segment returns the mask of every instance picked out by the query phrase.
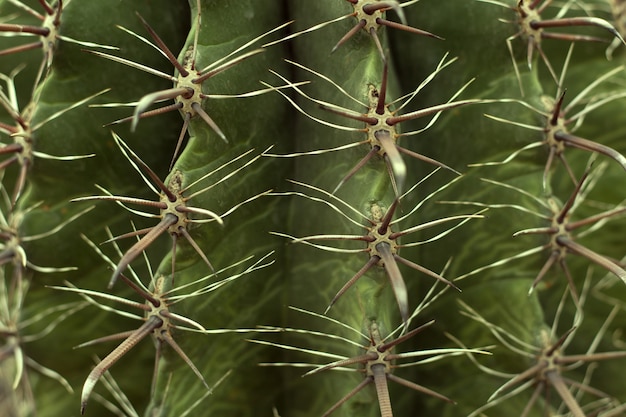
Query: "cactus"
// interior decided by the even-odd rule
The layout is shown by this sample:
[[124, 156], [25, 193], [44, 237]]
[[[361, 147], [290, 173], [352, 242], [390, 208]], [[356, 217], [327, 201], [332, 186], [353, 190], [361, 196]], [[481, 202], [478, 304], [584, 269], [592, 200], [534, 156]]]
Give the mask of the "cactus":
[[0, 0], [0, 126], [1, 156], [0, 414], [8, 416], [112, 415], [123, 416], [403, 416], [619, 416], [626, 413], [623, 376], [626, 278], [623, 238], [625, 156], [621, 129], [625, 95], [622, 1], [481, 0], [413, 1], [371, 0], [198, 0], [180, 1]]

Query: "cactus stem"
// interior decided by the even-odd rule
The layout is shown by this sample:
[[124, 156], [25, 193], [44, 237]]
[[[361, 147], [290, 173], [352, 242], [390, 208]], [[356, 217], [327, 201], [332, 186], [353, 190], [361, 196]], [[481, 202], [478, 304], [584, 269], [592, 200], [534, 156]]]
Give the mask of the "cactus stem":
[[[112, 123], [120, 123], [131, 119], [131, 131], [135, 130], [141, 115], [150, 105], [157, 101], [175, 99], [177, 106], [168, 106], [159, 112], [151, 113], [153, 115], [178, 108], [183, 115], [184, 123], [177, 144], [177, 150], [180, 146], [181, 139], [185, 134], [189, 123], [187, 119], [199, 115], [218, 135], [222, 140], [228, 143], [225, 135], [209, 115], [202, 109], [201, 102], [210, 96], [202, 93], [202, 85], [204, 81], [264, 51], [262, 48], [247, 52], [237, 57], [230, 59], [229, 58], [266, 36], [287, 26], [290, 22], [269, 31], [248, 42], [228, 55], [214, 62], [201, 70], [196, 70], [196, 58], [199, 26], [201, 13], [200, 2], [197, 2], [197, 27], [192, 47], [185, 54], [181, 62], [177, 59], [150, 25], [138, 14], [137, 15], [144, 27], [156, 43], [154, 47], [164, 54], [178, 72], [178, 76], [172, 76], [138, 63], [112, 55], [93, 51], [86, 51], [99, 56], [129, 66], [174, 82], [174, 87], [170, 89], [148, 94], [141, 98], [137, 104], [132, 117], [118, 120]], [[124, 31], [139, 39], [149, 42], [130, 30], [120, 27]], [[259, 94], [259, 92], [249, 94], [249, 96]], [[178, 150], [174, 155], [173, 160], [177, 157]]]
[[[389, 395], [386, 381], [390, 380], [406, 387], [452, 403], [450, 399], [434, 391], [391, 374], [391, 361], [402, 358], [402, 355], [391, 354], [391, 349], [397, 345], [416, 335], [433, 323], [433, 320], [407, 333], [403, 336], [392, 341], [386, 342], [381, 337], [376, 321], [371, 321], [369, 326], [370, 330], [369, 345], [362, 347], [367, 353], [355, 357], [342, 359], [312, 370], [306, 373], [305, 376], [332, 369], [360, 363], [364, 365], [366, 375], [364, 380], [329, 409], [324, 415], [329, 415], [354, 395], [370, 383], [375, 383], [377, 390], [377, 396], [382, 416], [392, 416], [391, 402]], [[434, 349], [428, 354], [439, 354], [439, 349]], [[457, 351], [468, 352], [468, 349], [457, 349]]]
[[[550, 255], [531, 285], [530, 292], [537, 286], [551, 266], [558, 262], [566, 276], [572, 297], [577, 304], [579, 298], [570, 272], [565, 261], [568, 253], [573, 253], [586, 258], [614, 274], [626, 283], [626, 271], [616, 263], [573, 241], [571, 232], [583, 226], [595, 224], [609, 218], [626, 212], [626, 207], [621, 206], [571, 223], [570, 218], [576, 208], [583, 200], [589, 188], [583, 194], [582, 189], [589, 175], [587, 171], [577, 183], [575, 189], [570, 195], [566, 203], [559, 208], [554, 198], [550, 198], [543, 202], [539, 201], [544, 208], [549, 208], [552, 213], [551, 218], [541, 215], [537, 216], [550, 222], [550, 226], [522, 230], [515, 233], [513, 237], [534, 234], [543, 234], [550, 237], [550, 242], [531, 250], [523, 252], [518, 255], [498, 261], [490, 265], [483, 267], [457, 278], [461, 279], [491, 267], [503, 264], [511, 260], [527, 256], [545, 250], [549, 251]], [[523, 210], [536, 216], [535, 212]], [[514, 209], [521, 210], [516, 206], [509, 206]]]
[[[350, 370], [364, 374], [365, 378], [360, 383], [341, 399], [323, 414], [328, 416], [365, 387], [373, 382], [375, 377], [374, 373], [378, 372], [379, 376], [414, 390], [449, 402], [453, 402], [446, 397], [422, 386], [392, 375], [392, 370], [398, 367], [415, 365], [421, 362], [408, 363], [401, 365], [391, 365], [395, 361], [413, 357], [430, 356], [429, 361], [444, 357], [451, 354], [490, 354], [483, 350], [466, 348], [456, 349], [444, 348], [395, 354], [391, 352], [398, 345], [420, 333], [435, 322], [432, 320], [392, 340], [393, 334], [400, 331], [400, 327], [383, 339], [380, 333], [379, 325], [375, 320], [367, 319], [368, 336], [357, 329], [324, 315], [296, 308], [289, 308], [305, 314], [325, 320], [348, 330], [360, 339], [366, 339], [365, 345], [359, 345], [349, 338], [337, 336], [333, 333], [317, 332], [310, 330], [262, 326], [262, 330], [278, 330], [282, 332], [293, 332], [299, 334], [309, 334], [314, 336], [328, 338], [346, 343], [352, 351], [356, 345], [365, 352], [352, 357], [336, 355], [325, 350], [321, 351], [259, 340], [249, 340], [253, 342], [301, 352], [335, 360], [325, 365], [319, 365], [308, 363], [263, 363], [264, 366], [278, 366], [313, 367], [302, 376], [308, 376], [330, 370]], [[379, 403], [385, 405], [386, 412], [391, 412], [391, 403], [386, 393], [380, 392], [378, 397]], [[358, 364], [362, 365], [357, 369], [346, 367]]]
[[[356, 25], [343, 36], [332, 49], [331, 53], [334, 52], [362, 29], [370, 36], [375, 44], [383, 62], [386, 61], [385, 53], [378, 37], [377, 32], [380, 27], [384, 26], [409, 32], [414, 34], [426, 36], [439, 39], [444, 39], [429, 32], [413, 28], [407, 25], [405, 16], [402, 8], [414, 3], [410, 2], [400, 4], [397, 0], [369, 2], [365, 0], [347, 0], [352, 6], [354, 11], [344, 17], [354, 17], [357, 21]], [[392, 22], [383, 18], [383, 13], [391, 9], [395, 10], [402, 23], [398, 23]]]
[[[341, 92], [352, 100], [367, 108], [367, 113], [361, 113], [310, 97], [280, 74], [271, 72], [293, 87], [296, 92], [307, 99], [317, 103], [321, 109], [343, 117], [365, 123], [365, 128], [359, 129], [333, 124], [314, 117], [305, 112], [292, 100], [284, 94], [280, 92], [296, 109], [310, 118], [322, 124], [342, 130], [360, 131], [365, 133], [371, 149], [342, 179], [334, 189], [333, 194], [360, 169], [377, 154], [385, 160], [396, 195], [402, 194], [406, 175], [406, 165], [399, 153], [402, 153], [426, 162], [431, 162], [436, 166], [446, 168], [458, 174], [457, 171], [440, 162], [400, 147], [397, 143], [398, 137], [413, 135], [420, 132], [400, 133], [396, 125], [403, 121], [410, 120], [435, 114], [423, 131], [430, 127], [443, 111], [474, 103], [486, 103], [492, 100], [469, 100], [453, 101], [400, 116], [395, 115], [413, 99], [417, 92], [426, 84], [442, 69], [450, 63], [445, 63], [445, 55], [437, 68], [414, 92], [391, 103], [386, 103], [388, 68], [384, 65], [380, 89], [370, 85], [368, 89], [369, 104], [366, 105], [353, 97], [330, 79], [302, 65], [287, 61], [329, 82]], [[407, 99], [398, 108], [392, 111], [389, 107], [401, 99]], [[297, 153], [283, 156], [295, 156], [322, 153], [318, 150], [313, 152]], [[452, 100], [460, 94], [470, 84], [468, 83], [453, 95]], [[333, 149], [338, 150], [343, 148], [339, 147]]]
[[603, 82], [623, 71], [624, 65], [615, 68], [598, 77], [573, 98], [569, 104], [564, 107], [564, 101], [566, 90], [562, 88], [570, 57], [573, 49], [570, 47], [559, 81], [559, 86], [554, 100], [549, 111], [538, 109], [523, 101], [517, 100], [505, 100], [505, 102], [512, 102], [520, 104], [545, 117], [546, 121], [543, 127], [529, 125], [508, 120], [489, 115], [485, 115], [495, 121], [510, 124], [535, 131], [543, 131], [545, 134], [542, 141], [529, 144], [514, 152], [502, 161], [475, 164], [471, 166], [498, 165], [509, 162], [522, 152], [543, 145], [548, 146], [548, 157], [544, 168], [543, 183], [544, 190], [548, 190], [549, 175], [555, 156], [560, 159], [573, 183], [577, 183], [576, 176], [566, 158], [565, 153], [566, 148], [575, 148], [590, 152], [595, 152], [611, 158], [626, 171], [626, 158], [615, 149], [584, 138], [573, 135], [569, 130], [568, 125], [576, 122], [574, 129], [579, 127], [584, 117], [590, 112], [605, 104], [626, 96], [624, 92], [610, 94], [598, 100], [592, 100], [573, 116], [567, 116], [593, 89]]
[[540, 56], [557, 85], [559, 81], [554, 70], [543, 50], [541, 44], [542, 39], [553, 39], [571, 41], [601, 41], [605, 41], [600, 38], [575, 34], [551, 33], [543, 30], [558, 27], [595, 26], [607, 30], [624, 45], [624, 40], [618, 31], [606, 20], [594, 17], [563, 17], [559, 14], [558, 18], [542, 20], [541, 14], [550, 4], [552, 0], [547, 0], [540, 6], [541, 0], [519, 0], [514, 7], [497, 1], [485, 0], [478, 0], [486, 3], [493, 4], [513, 10], [519, 15], [516, 23], [519, 27], [518, 32], [507, 39], [506, 42], [521, 92], [523, 97], [524, 92], [519, 71], [513, 52], [512, 41], [518, 38], [524, 38], [527, 43], [527, 62], [529, 69], [532, 68], [532, 62], [536, 50]]
[[93, 206], [89, 207], [74, 214], [51, 229], [41, 233], [30, 235], [24, 235], [21, 230], [25, 217], [35, 209], [41, 205], [41, 203], [33, 205], [25, 209], [15, 210], [13, 201], [8, 199], [5, 188], [0, 188], [1, 195], [7, 200], [6, 203], [11, 209], [8, 216], [0, 215], [0, 239], [5, 241], [1, 244], [0, 259], [2, 264], [12, 261], [14, 268], [14, 281], [13, 285], [22, 286], [22, 274], [27, 268], [44, 273], [58, 272], [74, 270], [76, 268], [70, 267], [58, 268], [37, 266], [28, 261], [26, 252], [21, 244], [27, 242], [31, 242], [51, 236], [58, 232], [67, 225], [83, 215], [93, 209]]
[[[586, 382], [577, 382], [564, 376], [563, 372], [573, 368], [565, 365], [588, 363], [594, 361], [626, 356], [626, 352], [593, 353], [599, 341], [604, 335], [617, 310], [611, 311], [598, 331], [587, 353], [583, 355], [567, 355], [563, 353], [574, 336], [582, 317], [582, 305], [578, 306], [574, 322], [574, 326], [570, 328], [556, 340], [554, 340], [555, 327], [559, 321], [565, 297], [562, 297], [551, 330], [542, 329], [537, 336], [540, 341], [538, 346], [529, 345], [504, 329], [489, 322], [464, 302], [459, 302], [471, 314], [463, 314], [487, 326], [495, 337], [506, 345], [510, 349], [525, 358], [534, 358], [534, 363], [528, 368], [512, 377], [492, 394], [485, 405], [472, 412], [469, 416], [476, 416], [488, 409], [532, 386], [536, 387], [524, 411], [525, 415], [530, 412], [540, 393], [552, 388], [556, 390], [564, 404], [573, 415], [584, 417], [584, 413], [580, 415], [580, 403], [571, 395], [568, 384], [599, 397], [609, 397], [601, 391], [588, 386]], [[480, 366], [484, 370], [493, 375], [509, 377], [505, 374]], [[506, 394], [500, 395], [517, 385], [520, 385]], [[514, 341], [513, 344], [504, 340]]]
[[38, 48], [42, 49], [44, 58], [41, 63], [34, 84], [35, 89], [39, 85], [45, 70], [49, 71], [51, 67], [58, 40], [72, 42], [86, 46], [103, 48], [108, 49], [118, 49], [113, 47], [86, 42], [79, 41], [69, 38], [60, 35], [61, 16], [63, 9], [63, 4], [62, 0], [58, 0], [52, 7], [44, 0], [38, 1], [44, 9], [47, 15], [43, 16], [28, 6], [16, 0], [11, 2], [12, 4], [38, 19], [43, 23], [41, 27], [4, 24], [0, 24], [0, 31], [16, 33], [26, 33], [39, 36], [42, 40], [37, 42], [7, 49], [0, 51], [0, 55], [4, 55]]
[[[93, 388], [102, 375], [123, 356], [149, 334], [153, 333], [156, 340], [155, 370], [158, 369], [162, 344], [166, 343], [176, 352], [198, 377], [206, 388], [210, 388], [197, 368], [172, 337], [171, 330], [178, 327], [171, 322], [176, 321], [193, 326], [203, 332], [208, 332], [203, 326], [192, 320], [169, 311], [170, 301], [166, 294], [177, 289], [165, 291], [165, 276], [153, 277], [151, 272], [151, 277], [154, 287], [154, 291], [147, 291], [143, 284], [137, 285], [125, 276], [121, 274], [122, 279], [148, 303], [141, 304], [100, 292], [79, 289], [66, 282], [67, 287], [51, 287], [60, 290], [75, 292], [92, 302], [90, 296], [94, 296], [117, 302], [146, 311], [147, 315], [143, 324], [137, 329], [131, 332], [120, 333], [87, 342], [84, 346], [103, 341], [113, 340], [125, 337], [124, 341], [91, 371], [84, 384], [81, 399], [81, 413], [84, 413], [87, 402]], [[258, 262], [241, 275], [259, 267]], [[124, 314], [134, 318], [143, 319], [134, 315]], [[109, 308], [96, 303], [101, 308], [107, 309]], [[89, 240], [91, 247], [96, 247]], [[155, 372], [153, 383], [156, 378], [156, 370]], [[101, 251], [97, 252], [102, 256]]]
[[[42, 309], [34, 314], [27, 314], [27, 310], [23, 308], [30, 285], [30, 280], [23, 279], [22, 268], [17, 263], [14, 267], [13, 277], [10, 284], [6, 278], [0, 283], [0, 309], [1, 313], [0, 320], [0, 336], [3, 340], [3, 347], [0, 351], [0, 361], [10, 360], [14, 362], [14, 376], [11, 383], [6, 385], [16, 391], [28, 386], [27, 368], [31, 368], [43, 376], [53, 379], [63, 386], [68, 393], [72, 394], [73, 390], [67, 380], [58, 373], [40, 364], [26, 355], [23, 346], [28, 343], [41, 339], [53, 332], [60, 323], [86, 306], [85, 302], [74, 302], [51, 306]], [[26, 328], [42, 321], [46, 322], [44, 327], [32, 334], [26, 334]], [[15, 260], [15, 255], [7, 260]], [[7, 382], [9, 382], [9, 378], [6, 374]]]
[[[390, 228], [401, 219], [391, 220], [400, 200], [395, 199], [392, 205], [386, 210], [376, 202], [370, 204], [369, 215], [364, 217], [371, 226], [363, 226], [351, 218], [351, 221], [367, 230], [366, 235], [340, 235], [336, 234], [314, 235], [299, 238], [295, 238], [285, 234], [273, 232], [275, 235], [291, 238], [293, 243], [303, 243], [324, 250], [341, 253], [353, 253], [366, 252], [369, 257], [368, 261], [348, 280], [331, 301], [325, 312], [325, 315], [330, 309], [347, 290], [370, 269], [375, 265], [384, 267], [395, 295], [404, 323], [408, 323], [408, 297], [405, 284], [398, 266], [397, 261], [424, 273], [453, 288], [460, 290], [455, 285], [438, 274], [402, 258], [396, 253], [401, 246], [411, 246], [411, 244], [400, 245], [397, 240], [400, 237], [421, 230], [455, 220], [465, 220], [484, 217], [480, 214], [452, 216], [432, 221], [400, 231], [395, 232]], [[362, 241], [368, 244], [365, 249], [349, 249], [337, 248], [315, 244], [314, 240], [345, 240]], [[358, 213], [358, 211], [333, 195], [311, 186], [301, 183], [296, 184], [318, 191], [339, 201], [352, 210]], [[350, 218], [330, 202], [324, 202], [329, 206], [340, 213], [345, 217]], [[296, 194], [315, 201], [319, 200], [305, 194]]]
[[[438, 36], [428, 32], [408, 26], [402, 9], [417, 2], [411, 1], [403, 3], [396, 1], [391, 1], [360, 4], [361, 0], [345, 0], [351, 3], [354, 10], [353, 12], [315, 25], [304, 30], [293, 33], [281, 39], [264, 44], [264, 48], [289, 40], [301, 35], [318, 30], [326, 26], [354, 16], [357, 22], [335, 45], [331, 50], [331, 54], [344, 44], [363, 28], [376, 44], [383, 62], [386, 60], [383, 50], [377, 35], [377, 31], [379, 27], [384, 26], [405, 31], [419, 35], [442, 39]], [[381, 17], [383, 12], [390, 9], [394, 9], [400, 18], [402, 24], [390, 21]]]
[[[167, 185], [127, 146], [119, 136], [113, 133], [114, 138], [119, 148], [127, 159], [140, 174], [152, 191], [159, 196], [159, 202], [131, 197], [112, 196], [104, 189], [100, 187], [107, 195], [76, 198], [70, 201], [108, 200], [116, 202], [131, 212], [147, 217], [160, 218], [159, 223], [151, 228], [131, 232], [109, 239], [109, 242], [128, 237], [143, 235], [124, 255], [117, 265], [109, 283], [109, 289], [113, 286], [118, 277], [132, 261], [160, 236], [167, 231], [173, 237], [172, 252], [172, 275], [175, 271], [175, 255], [178, 237], [183, 236], [191, 246], [213, 272], [213, 267], [200, 247], [188, 232], [187, 228], [189, 223], [205, 223], [213, 220], [223, 226], [223, 219], [243, 205], [270, 193], [268, 191], [255, 195], [232, 207], [220, 216], [212, 211], [198, 207], [187, 206], [189, 201], [232, 177], [259, 159], [262, 154], [252, 158], [214, 183], [186, 196], [182, 195], [209, 177], [223, 169], [249, 155], [253, 150], [248, 151], [213, 170], [187, 185], [183, 186], [183, 174], [177, 170], [172, 172]], [[158, 215], [137, 211], [126, 207], [123, 203], [137, 204], [157, 208], [161, 211]], [[209, 217], [209, 219], [194, 219], [189, 216], [193, 214]], [[149, 179], [144, 176], [145, 171]], [[157, 184], [155, 188], [151, 183]]]
[[0, 105], [6, 109], [16, 124], [15, 127], [0, 123], [0, 130], [9, 134], [14, 140], [13, 144], [6, 145], [0, 148], [0, 154], [12, 153], [16, 155], [0, 163], [0, 169], [4, 169], [14, 162], [18, 162], [20, 166], [11, 200], [14, 207], [21, 194], [26, 182], [27, 175], [36, 157], [61, 160], [73, 160], [93, 156], [89, 155], [63, 156], [59, 157], [41, 153], [35, 151], [35, 133], [46, 124], [67, 112], [86, 103], [96, 97], [109, 91], [109, 89], [100, 91], [52, 114], [31, 127], [31, 120], [39, 101], [38, 93], [33, 97], [31, 102], [20, 112], [16, 98], [14, 78], [21, 69], [17, 67], [8, 77], [3, 75], [1, 77], [7, 84], [7, 94], [0, 90]]

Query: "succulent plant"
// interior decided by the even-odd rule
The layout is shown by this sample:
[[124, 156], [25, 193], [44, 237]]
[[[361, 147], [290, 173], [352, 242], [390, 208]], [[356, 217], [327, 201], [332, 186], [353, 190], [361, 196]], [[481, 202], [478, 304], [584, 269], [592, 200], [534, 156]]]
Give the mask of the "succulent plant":
[[0, 170], [2, 177], [0, 212], [0, 414], [8, 416], [354, 416], [618, 416], [626, 414], [623, 371], [626, 367], [624, 231], [625, 109], [624, 30], [622, 1], [480, 0], [195, 0], [172, 2], [161, 0], [0, 0]]

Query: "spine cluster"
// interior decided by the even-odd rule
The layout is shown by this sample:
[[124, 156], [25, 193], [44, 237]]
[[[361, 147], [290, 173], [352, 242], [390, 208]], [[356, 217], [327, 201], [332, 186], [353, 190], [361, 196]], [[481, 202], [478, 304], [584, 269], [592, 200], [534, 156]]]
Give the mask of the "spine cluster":
[[626, 270], [624, 263], [624, 125], [623, 5], [618, 1], [554, 2], [550, 0], [284, 0], [96, 1], [0, 0], [0, 207], [0, 412], [10, 416], [108, 415], [345, 416], [441, 415], [452, 416], [618, 416], [624, 413], [625, 322]]

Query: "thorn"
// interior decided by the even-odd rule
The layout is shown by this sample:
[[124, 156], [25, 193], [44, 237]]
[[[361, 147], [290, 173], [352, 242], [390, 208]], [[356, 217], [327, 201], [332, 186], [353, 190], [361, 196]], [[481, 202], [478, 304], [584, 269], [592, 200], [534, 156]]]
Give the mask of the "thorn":
[[331, 50], [331, 54], [333, 53], [341, 46], [347, 41], [355, 35], [355, 34], [366, 26], [366, 21], [364, 20], [359, 21], [354, 27], [343, 36]]
[[209, 115], [204, 111], [199, 103], [195, 102], [191, 106], [194, 111], [203, 119], [223, 141], [227, 144], [229, 143], [225, 135]]
[[179, 219], [174, 214], [166, 213], [162, 220], [147, 233], [127, 251], [119, 262], [109, 282], [108, 286], [109, 290], [113, 287], [117, 279], [130, 263], [144, 250], [150, 245], [163, 233], [171, 226], [175, 224]]

